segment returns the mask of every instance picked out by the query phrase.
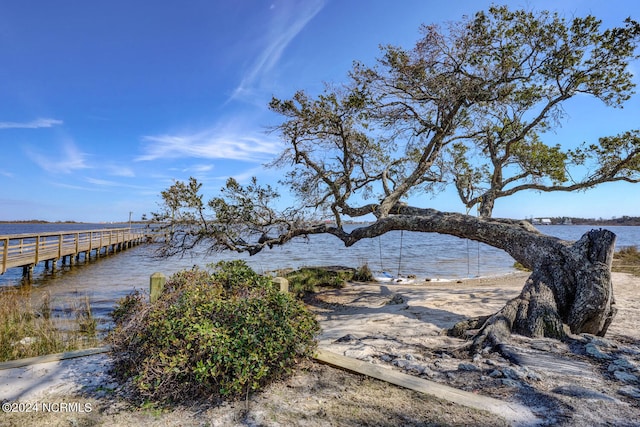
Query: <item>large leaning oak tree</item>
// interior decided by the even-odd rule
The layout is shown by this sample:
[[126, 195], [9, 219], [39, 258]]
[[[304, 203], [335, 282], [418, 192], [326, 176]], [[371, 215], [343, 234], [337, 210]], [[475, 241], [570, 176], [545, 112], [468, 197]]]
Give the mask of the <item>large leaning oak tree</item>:
[[[491, 317], [465, 322], [466, 327], [479, 329], [472, 344], [474, 351], [503, 342], [511, 332], [533, 337], [563, 338], [567, 332], [604, 335], [616, 312], [610, 272], [616, 236], [608, 230], [591, 230], [575, 243], [542, 234], [526, 221], [491, 218], [496, 200], [527, 190], [546, 192], [583, 190], [611, 181], [640, 181], [640, 130], [633, 130], [580, 145], [568, 140], [571, 149], [544, 143], [545, 133], [561, 125], [565, 117], [563, 105], [577, 97], [594, 97], [610, 107], [619, 107], [635, 93], [629, 63], [637, 59], [636, 47], [640, 33], [640, 24], [628, 18], [621, 27], [605, 29], [594, 16], [568, 20], [556, 14], [494, 7], [446, 26], [422, 26], [420, 39], [412, 50], [386, 45], [374, 67], [356, 62], [345, 85], [328, 86], [316, 97], [299, 90], [289, 99], [273, 99], [268, 107], [283, 118], [274, 129], [285, 143], [283, 153], [269, 165], [287, 171], [279, 183], [295, 195], [298, 205], [284, 209], [278, 207], [278, 190], [254, 181], [244, 186], [230, 178], [220, 194], [205, 203], [197, 179], [177, 183], [162, 193], [163, 209], [155, 218], [164, 221], [171, 233], [165, 249], [167, 253], [183, 252], [205, 243], [209, 249], [255, 253], [303, 236], [328, 232], [349, 247], [360, 240], [375, 237], [393, 230], [443, 233], [481, 242], [503, 250], [532, 271], [520, 295]], [[436, 211], [427, 206], [434, 193], [449, 185], [454, 186], [466, 211], [477, 208], [478, 216]], [[343, 226], [345, 219], [374, 218], [372, 222], [348, 232]], [[423, 206], [409, 206], [407, 200], [417, 201]]]

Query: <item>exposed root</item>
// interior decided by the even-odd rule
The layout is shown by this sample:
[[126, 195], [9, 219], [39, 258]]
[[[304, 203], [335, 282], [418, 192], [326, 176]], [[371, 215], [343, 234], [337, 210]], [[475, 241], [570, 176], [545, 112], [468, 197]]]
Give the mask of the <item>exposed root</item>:
[[451, 336], [472, 339], [469, 348], [472, 353], [477, 353], [486, 348], [497, 349], [508, 342], [510, 335], [514, 333], [529, 337], [540, 337], [563, 339], [567, 336], [566, 328], [575, 334], [583, 333], [604, 336], [617, 311], [614, 298], [610, 271], [616, 235], [606, 230], [592, 230], [571, 246], [558, 247], [546, 254], [534, 267], [519, 296], [507, 302], [503, 308], [493, 315], [469, 319], [458, 323], [446, 333]]
[[466, 338], [468, 332], [473, 330], [480, 329], [491, 316], [479, 316], [481, 317], [472, 318], [458, 322], [450, 329], [443, 331], [446, 335], [459, 338]]

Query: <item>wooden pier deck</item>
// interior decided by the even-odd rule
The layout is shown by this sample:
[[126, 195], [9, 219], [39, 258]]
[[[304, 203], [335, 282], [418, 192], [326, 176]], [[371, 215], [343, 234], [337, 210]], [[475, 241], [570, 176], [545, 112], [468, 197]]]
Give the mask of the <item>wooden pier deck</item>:
[[45, 262], [45, 269], [50, 265], [55, 268], [57, 261], [61, 260], [65, 264], [68, 258], [70, 264], [79, 259], [82, 253], [87, 260], [90, 256], [92, 251], [98, 256], [103, 253], [116, 252], [146, 241], [152, 237], [145, 228], [116, 228], [110, 229], [76, 230], [60, 232], [48, 232], [28, 234], [0, 235], [0, 274], [4, 274], [9, 268], [23, 267], [23, 276], [30, 276], [35, 265], [41, 262]]

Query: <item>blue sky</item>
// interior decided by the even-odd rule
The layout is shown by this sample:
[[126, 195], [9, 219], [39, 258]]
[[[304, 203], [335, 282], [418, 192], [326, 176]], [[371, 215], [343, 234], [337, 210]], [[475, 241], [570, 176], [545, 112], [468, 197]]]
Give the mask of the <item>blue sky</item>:
[[[372, 64], [380, 44], [395, 44], [410, 48], [419, 36], [418, 25], [454, 21], [492, 4], [487, 1], [456, 0], [448, 2], [424, 0], [380, 1], [376, 0], [234, 1], [169, 1], [3, 0], [0, 4], [0, 192], [0, 220], [34, 219], [90, 221], [126, 221], [131, 211], [134, 219], [157, 208], [160, 192], [176, 181], [196, 176], [210, 195], [216, 192], [230, 175], [242, 181], [254, 175], [264, 182], [276, 182], [281, 171], [262, 168], [283, 147], [276, 137], [264, 131], [279, 120], [266, 109], [271, 96], [286, 98], [300, 88], [316, 94], [325, 82], [342, 82], [354, 59]], [[601, 217], [640, 215], [640, 187], [624, 184], [610, 184], [579, 194], [546, 194], [528, 193], [498, 201], [494, 215], [517, 218], [554, 215]], [[556, 132], [547, 136], [551, 143], [575, 144], [640, 126], [640, 94], [620, 110], [608, 109], [595, 102], [580, 100], [567, 106], [568, 121]], [[565, 1], [510, 1], [510, 6], [556, 10], [568, 17], [593, 13], [608, 26], [620, 25], [627, 15], [640, 20], [640, 4], [636, 1]], [[465, 211], [453, 193], [446, 192], [418, 204], [444, 210]], [[640, 65], [632, 64], [634, 73], [640, 76]]]

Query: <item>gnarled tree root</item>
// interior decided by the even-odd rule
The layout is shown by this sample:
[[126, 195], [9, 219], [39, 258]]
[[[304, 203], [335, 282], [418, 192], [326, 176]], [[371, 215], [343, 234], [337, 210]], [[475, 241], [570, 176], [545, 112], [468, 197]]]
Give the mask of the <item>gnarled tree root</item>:
[[455, 325], [447, 334], [464, 338], [471, 330], [481, 329], [473, 336], [470, 346], [471, 353], [476, 353], [488, 347], [494, 349], [506, 343], [512, 333], [530, 337], [565, 338], [568, 330], [573, 334], [586, 333], [604, 336], [617, 311], [614, 300], [610, 271], [615, 240], [615, 235], [609, 231], [600, 229], [590, 231], [574, 244], [555, 251], [550, 251], [546, 259], [536, 265], [526, 282], [520, 295], [506, 303], [502, 309], [493, 315], [462, 321]]

